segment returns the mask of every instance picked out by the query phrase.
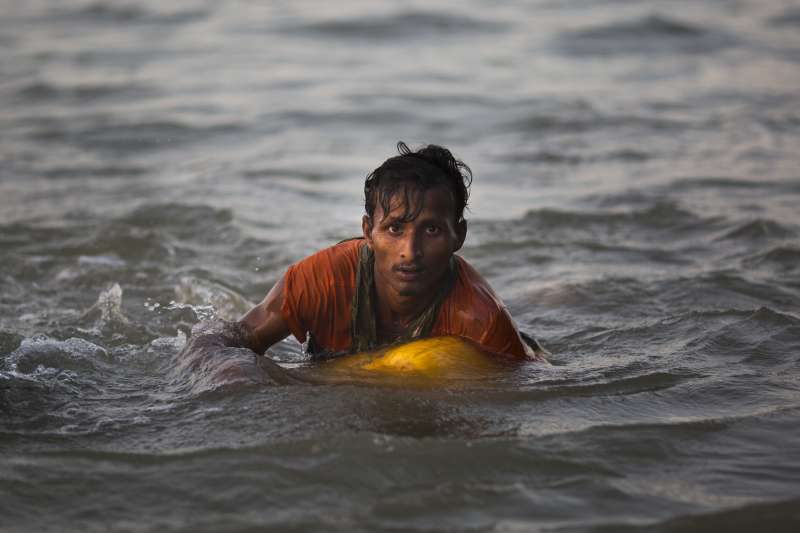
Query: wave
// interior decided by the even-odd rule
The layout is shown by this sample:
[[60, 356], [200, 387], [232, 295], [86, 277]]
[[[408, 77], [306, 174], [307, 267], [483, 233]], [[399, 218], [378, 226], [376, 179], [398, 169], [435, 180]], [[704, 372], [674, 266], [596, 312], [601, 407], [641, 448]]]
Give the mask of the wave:
[[767, 22], [770, 26], [777, 27], [785, 27], [789, 28], [800, 27], [800, 8], [793, 7], [786, 9], [780, 13], [769, 18]]
[[581, 55], [594, 56], [598, 55], [637, 54], [706, 54], [733, 46], [736, 42], [732, 36], [722, 31], [680, 21], [661, 15], [651, 15], [629, 22], [613, 22], [609, 24], [572, 31], [557, 36], [556, 41], [557, 48], [571, 55]]
[[[264, 274], [251, 267], [265, 254], [272, 259], [264, 241], [243, 237], [242, 232], [234, 222], [232, 211], [203, 205], [164, 203], [143, 205], [108, 221], [99, 221], [81, 212], [70, 216], [57, 226], [41, 226], [37, 222], [0, 225], [0, 251], [4, 256], [9, 278], [0, 280], [9, 301], [4, 303], [4, 309], [26, 308], [32, 291], [54, 291], [74, 307], [77, 301], [95, 305], [93, 313], [84, 313], [80, 323], [81, 327], [141, 337], [137, 321], [113, 320], [106, 326], [94, 324], [94, 319], [104, 316], [102, 310], [109, 307], [85, 299], [93, 290], [108, 295], [107, 287], [139, 287], [144, 279], [157, 279], [149, 288], [161, 294], [161, 305], [174, 298], [183, 303], [202, 305], [213, 304], [227, 317], [239, 316], [252, 305], [230, 287], [239, 287], [245, 282], [256, 286], [259, 293], [263, 290]], [[210, 260], [217, 265], [216, 274], [211, 274], [203, 268]], [[35, 289], [29, 286], [30, 279], [43, 280]], [[69, 308], [60, 308], [59, 313], [69, 313]]]
[[[800, 498], [789, 498], [784, 500], [774, 501], [759, 501], [713, 512], [700, 513], [695, 515], [678, 517], [655, 523], [649, 523], [646, 529], [650, 531], [675, 532], [680, 531], [746, 531], [761, 530], [790, 531], [800, 526], [800, 514], [797, 510], [800, 506]], [[621, 524], [603, 524], [611, 530], [624, 532], [630, 530], [638, 530], [642, 528]]]
[[190, 237], [198, 233], [198, 228], [230, 225], [233, 219], [233, 212], [226, 208], [217, 208], [202, 204], [158, 203], [156, 204], [146, 204], [138, 207], [128, 214], [118, 219], [117, 223], [124, 226], [147, 227], [154, 227], [176, 231], [179, 235]]
[[[670, 357], [691, 351], [704, 356], [734, 354], [746, 356], [755, 348], [779, 358], [796, 349], [800, 333], [798, 319], [791, 311], [795, 296], [785, 288], [727, 273], [718, 272], [697, 276], [668, 277], [648, 281], [630, 278], [608, 277], [580, 282], [563, 282], [527, 292], [513, 301], [515, 308], [534, 308], [550, 317], [571, 317], [569, 321], [549, 325], [550, 330], [562, 331], [560, 338], [549, 338], [547, 344], [553, 353], [577, 353], [592, 357], [609, 352], [640, 353], [640, 346], [647, 346], [649, 353]], [[734, 341], [725, 340], [732, 335], [741, 335]], [[672, 316], [664, 317], [664, 309], [669, 309]], [[729, 332], [725, 328], [731, 324], [738, 324]]]
[[89, 232], [76, 231], [73, 238], [65, 242], [51, 241], [47, 247], [60, 255], [95, 256], [103, 255], [119, 257], [126, 261], [139, 263], [151, 260], [162, 262], [174, 257], [179, 253], [194, 253], [193, 248], [219, 244], [220, 240], [227, 238], [229, 243], [237, 240], [239, 235], [233, 220], [232, 211], [203, 205], [166, 203], [143, 205]]
[[222, 124], [206, 126], [194, 125], [178, 121], [143, 121], [127, 123], [118, 122], [107, 123], [102, 119], [95, 119], [93, 124], [74, 126], [70, 123], [51, 120], [37, 120], [38, 124], [34, 124], [35, 129], [30, 135], [34, 141], [61, 142], [74, 145], [90, 150], [125, 154], [171, 148], [178, 145], [192, 143], [241, 132], [244, 128], [238, 124]]
[[154, 95], [156, 90], [147, 86], [128, 83], [123, 84], [105, 83], [87, 83], [75, 85], [60, 84], [52, 82], [38, 81], [24, 85], [16, 91], [16, 96], [22, 101], [28, 103], [43, 103], [52, 104], [56, 101], [60, 101], [65, 105], [97, 102], [99, 100], [113, 100], [142, 99]]
[[[763, 116], [759, 119], [762, 124], [771, 131], [778, 133], [783, 133], [796, 134], [800, 133], [800, 115], [792, 112], [785, 112], [787, 113], [776, 114], [772, 116]], [[794, 52], [794, 60], [800, 62], [800, 52]]]
[[669, 306], [677, 311], [682, 311], [691, 309], [715, 311], [730, 310], [749, 310], [763, 307], [771, 309], [775, 312], [785, 312], [792, 309], [794, 295], [781, 285], [751, 277], [731, 270], [719, 270], [698, 274], [665, 279], [657, 282], [655, 289], [662, 304]]
[[580, 380], [587, 382], [581, 383], [559, 383], [537, 382], [534, 388], [526, 390], [524, 394], [527, 399], [550, 399], [556, 397], [565, 397], [570, 398], [621, 395], [631, 395], [646, 392], [664, 391], [701, 375], [700, 374], [674, 369], [669, 371], [661, 370], [645, 371], [637, 375], [630, 375], [631, 369], [623, 370], [619, 369], [618, 373], [623, 375], [612, 376], [605, 372], [602, 376], [589, 377], [584, 375]]
[[722, 223], [718, 218], [700, 216], [686, 209], [676, 202], [654, 202], [652, 197], [637, 196], [628, 199], [627, 203], [635, 205], [633, 209], [619, 209], [621, 202], [617, 197], [612, 201], [604, 197], [590, 199], [595, 204], [608, 204], [612, 209], [592, 210], [572, 210], [545, 208], [530, 210], [522, 218], [504, 221], [477, 221], [472, 224], [472, 240], [466, 250], [471, 257], [479, 258], [485, 267], [487, 263], [506, 269], [514, 266], [526, 269], [533, 263], [560, 261], [566, 258], [575, 265], [594, 263], [625, 264], [631, 267], [655, 267], [660, 271], [680, 265], [692, 266], [698, 261], [697, 246], [706, 247], [704, 240], [713, 238]]
[[425, 117], [416, 116], [411, 110], [369, 109], [354, 109], [350, 108], [333, 111], [323, 110], [312, 110], [308, 109], [283, 111], [279, 113], [261, 116], [262, 120], [285, 122], [289, 124], [304, 126], [312, 125], [316, 127], [331, 124], [353, 124], [357, 125], [382, 123], [401, 124], [412, 123]]
[[62, 341], [41, 335], [31, 338], [24, 338], [18, 348], [7, 357], [7, 365], [11, 371], [26, 374], [35, 373], [40, 367], [83, 372], [95, 371], [99, 363], [103, 361], [110, 362], [109, 352], [105, 348], [80, 338], [70, 338]]
[[422, 11], [411, 11], [392, 15], [341, 19], [307, 24], [289, 28], [290, 32], [310, 33], [334, 38], [349, 39], [389, 40], [428, 34], [440, 36], [466, 33], [470, 34], [502, 31], [507, 26], [500, 22], [442, 13]]
[[797, 233], [788, 227], [772, 220], [761, 218], [742, 223], [717, 238], [717, 240], [728, 240], [761, 241], [765, 239], [784, 239], [794, 237]]
[[541, 209], [528, 211], [523, 218], [525, 222], [543, 229], [568, 228], [582, 228], [594, 226], [610, 226], [623, 227], [628, 226], [649, 228], [672, 229], [691, 227], [702, 223], [704, 219], [687, 210], [682, 208], [676, 202], [658, 202], [646, 208], [624, 212], [599, 212], [571, 211], [551, 209]]
[[207, 16], [207, 11], [197, 9], [169, 12], [160, 12], [131, 3], [123, 3], [96, 1], [74, 8], [61, 7], [50, 10], [49, 16], [58, 20], [74, 20], [95, 23], [122, 24], [140, 23], [153, 24], [180, 24], [192, 21]]
[[[163, 263], [175, 257], [177, 252], [175, 243], [164, 237], [164, 233], [158, 228], [140, 228], [111, 223], [96, 229], [88, 235], [76, 235], [71, 239], [64, 242], [52, 241], [42, 250], [61, 257], [63, 265], [63, 256], [84, 257], [100, 257], [119, 258], [129, 266], [151, 262]], [[83, 266], [90, 267], [92, 263], [84, 262]]]
[[89, 177], [95, 178], [123, 178], [144, 176], [152, 170], [143, 166], [130, 165], [109, 165], [60, 165], [40, 170], [35, 173], [51, 179], [77, 179]]
[[767, 266], [772, 267], [784, 273], [800, 269], [800, 247], [796, 245], [789, 244], [775, 246], [765, 251], [746, 258], [743, 262], [746, 266], [751, 267]]
[[686, 343], [686, 351], [704, 357], [717, 357], [722, 358], [743, 357], [746, 362], [758, 363], [782, 361], [800, 349], [800, 318], [785, 313], [781, 313], [768, 308], [762, 307], [744, 318], [736, 320], [717, 329], [698, 336]]
[[24, 337], [17, 333], [10, 331], [0, 331], [0, 356], [4, 357], [0, 361], [0, 368], [5, 368], [6, 361], [5, 356], [18, 348]]
[[[654, 116], [627, 114], [605, 114], [593, 109], [578, 109], [570, 111], [537, 112], [511, 121], [504, 127], [537, 134], [552, 133], [583, 133], [613, 129], [623, 129], [646, 130], [658, 132], [679, 131], [689, 127], [689, 123], [681, 120], [664, 118], [659, 116]], [[629, 149], [620, 151], [623, 159], [626, 153], [634, 154], [632, 158], [636, 159], [642, 153], [635, 149]]]
[[5, 251], [10, 251], [29, 250], [34, 246], [39, 246], [49, 241], [58, 241], [67, 239], [73, 234], [69, 229], [62, 227], [42, 227], [34, 223], [30, 224], [15, 222], [15, 223], [0, 225], [0, 250]]
[[276, 167], [263, 167], [265, 168], [252, 169], [243, 171], [242, 174], [245, 178], [256, 180], [274, 178], [296, 180], [303, 182], [316, 183], [326, 181], [330, 177], [317, 171], [306, 171], [301, 169]]
[[553, 150], [543, 150], [530, 153], [518, 152], [511, 154], [498, 155], [496, 159], [504, 161], [538, 163], [549, 165], [577, 165], [611, 161], [630, 162], [641, 162], [654, 158], [654, 153], [635, 149], [621, 149], [603, 153], [586, 155]]
[[[715, 215], [701, 216], [685, 208], [677, 201], [653, 201], [652, 197], [637, 194], [630, 197], [604, 196], [587, 198], [593, 203], [600, 205], [618, 206], [622, 204], [633, 204], [636, 208], [628, 210], [579, 211], [545, 208], [528, 211], [521, 220], [509, 222], [507, 233], [512, 243], [520, 239], [514, 239], [515, 234], [529, 239], [536, 238], [544, 244], [556, 241], [564, 245], [578, 245], [585, 248], [600, 251], [640, 251], [647, 253], [670, 250], [680, 243], [691, 245], [688, 238], [708, 240], [707, 245], [715, 242], [740, 241], [747, 243], [762, 243], [766, 240], [778, 241], [795, 238], [798, 233], [795, 227], [766, 218], [745, 221], [729, 220]], [[656, 235], [664, 235], [666, 247], [650, 241]], [[643, 248], [637, 241], [644, 239], [648, 244]]]
[[796, 192], [800, 193], [800, 188], [797, 184], [786, 181], [768, 180], [745, 178], [719, 177], [709, 176], [699, 176], [697, 177], [689, 177], [679, 178], [674, 180], [664, 187], [669, 190], [688, 191], [707, 189], [719, 189], [723, 190], [740, 189], [765, 190], [770, 192], [778, 190], [782, 190], [788, 192]]

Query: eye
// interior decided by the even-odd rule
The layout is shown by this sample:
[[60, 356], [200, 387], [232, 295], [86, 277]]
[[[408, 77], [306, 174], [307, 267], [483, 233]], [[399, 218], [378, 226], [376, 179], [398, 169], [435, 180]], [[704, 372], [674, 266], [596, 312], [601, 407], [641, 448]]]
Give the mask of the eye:
[[439, 234], [441, 230], [438, 226], [434, 225], [430, 225], [426, 227], [426, 233], [430, 235], [435, 235]]
[[396, 235], [402, 233], [402, 228], [400, 224], [395, 222], [395, 223], [390, 224], [387, 228], [389, 233], [392, 234]]

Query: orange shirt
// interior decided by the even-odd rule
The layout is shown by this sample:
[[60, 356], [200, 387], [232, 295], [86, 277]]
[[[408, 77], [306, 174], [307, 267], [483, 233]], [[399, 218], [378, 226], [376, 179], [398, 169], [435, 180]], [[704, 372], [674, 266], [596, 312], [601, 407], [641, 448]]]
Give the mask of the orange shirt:
[[[284, 299], [281, 311], [284, 320], [292, 334], [301, 342], [305, 342], [307, 332], [312, 332], [316, 343], [330, 352], [349, 351], [352, 345], [351, 330], [351, 312], [352, 300], [357, 288], [356, 284], [360, 247], [366, 245], [362, 239], [347, 241], [322, 250], [288, 268], [284, 278]], [[484, 279], [461, 257], [455, 256], [457, 268], [456, 282], [440, 307], [430, 336], [456, 335], [471, 339], [489, 351], [523, 358], [529, 355], [506, 308]]]

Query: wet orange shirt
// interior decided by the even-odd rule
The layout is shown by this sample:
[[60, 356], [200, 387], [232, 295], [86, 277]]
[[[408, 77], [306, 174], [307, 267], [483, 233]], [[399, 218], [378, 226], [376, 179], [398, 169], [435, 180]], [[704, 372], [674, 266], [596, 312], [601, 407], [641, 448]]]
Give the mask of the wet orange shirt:
[[[334, 352], [349, 351], [352, 345], [351, 330], [351, 307], [356, 285], [360, 247], [365, 245], [364, 240], [350, 240], [322, 250], [290, 267], [285, 274], [284, 297], [282, 315], [292, 334], [301, 342], [305, 342], [307, 332], [312, 332], [315, 342], [326, 350]], [[454, 286], [441, 305], [430, 336], [456, 335], [471, 339], [490, 351], [526, 358], [527, 353], [517, 329], [504, 305], [481, 276], [462, 258], [456, 256], [457, 276]]]

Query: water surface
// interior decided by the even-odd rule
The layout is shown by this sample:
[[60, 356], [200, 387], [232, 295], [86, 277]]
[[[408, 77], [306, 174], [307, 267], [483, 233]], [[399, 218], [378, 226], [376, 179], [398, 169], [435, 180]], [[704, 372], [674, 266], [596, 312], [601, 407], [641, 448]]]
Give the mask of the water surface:
[[[697, 1], [373, 2], [118, 2], [3, 2], [0, 46], [0, 528], [16, 531], [192, 531], [299, 530], [446, 531], [795, 530], [800, 522], [800, 217], [800, 32], [800, 13], [791, 1]], [[447, 145], [475, 172], [464, 256], [490, 280], [524, 331], [534, 332], [553, 353], [553, 367], [530, 365], [469, 384], [455, 380], [431, 388], [366, 384], [289, 384], [191, 371], [175, 358], [193, 324], [210, 316], [237, 317], [262, 296], [292, 261], [360, 231], [363, 179], [402, 140], [414, 145], [431, 142]], [[297, 372], [311, 371], [297, 344], [289, 340], [270, 351], [275, 360]]]

